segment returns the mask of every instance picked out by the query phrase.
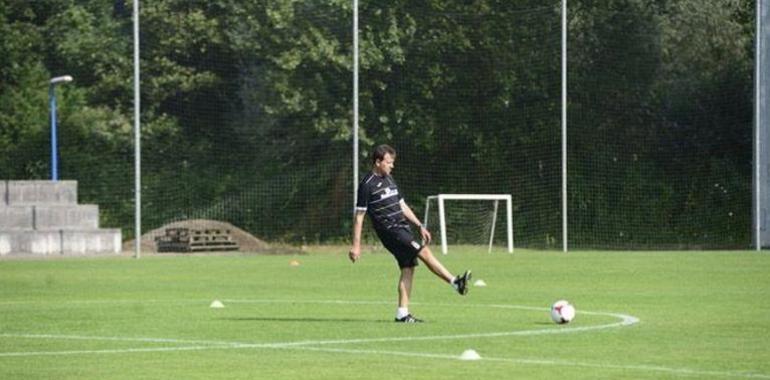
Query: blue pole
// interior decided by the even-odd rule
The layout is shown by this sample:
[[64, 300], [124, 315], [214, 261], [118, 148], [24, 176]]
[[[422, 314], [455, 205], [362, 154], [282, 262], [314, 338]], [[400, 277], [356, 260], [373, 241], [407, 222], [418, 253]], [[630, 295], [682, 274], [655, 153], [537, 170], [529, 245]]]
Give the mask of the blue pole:
[[51, 177], [52, 181], [58, 181], [58, 164], [57, 143], [56, 108], [55, 85], [51, 83], [49, 90], [49, 95], [51, 118]]

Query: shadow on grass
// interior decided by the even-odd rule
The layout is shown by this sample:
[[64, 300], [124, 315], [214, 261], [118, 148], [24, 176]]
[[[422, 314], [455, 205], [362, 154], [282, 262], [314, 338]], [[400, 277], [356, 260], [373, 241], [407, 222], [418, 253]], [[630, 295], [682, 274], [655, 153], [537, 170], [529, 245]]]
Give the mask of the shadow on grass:
[[343, 318], [302, 318], [280, 317], [240, 317], [236, 318], [224, 318], [220, 320], [239, 322], [290, 322], [313, 323], [341, 323], [339, 322], [348, 323], [389, 323], [393, 324], [394, 322], [390, 320], [376, 319], [365, 319]]

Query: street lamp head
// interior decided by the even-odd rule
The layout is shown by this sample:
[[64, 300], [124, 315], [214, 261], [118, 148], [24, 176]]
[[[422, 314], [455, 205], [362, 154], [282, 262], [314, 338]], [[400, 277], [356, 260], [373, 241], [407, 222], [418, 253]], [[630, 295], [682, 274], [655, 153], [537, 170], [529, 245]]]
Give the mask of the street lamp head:
[[61, 83], [65, 83], [70, 82], [73, 80], [72, 76], [68, 75], [64, 75], [64, 76], [55, 77], [50, 80], [50, 84], [53, 85]]
[[55, 85], [62, 83], [67, 83], [73, 80], [72, 76], [68, 75], [56, 77], [50, 79], [49, 94], [51, 113], [51, 179], [54, 181], [58, 181], [58, 151], [57, 142], [56, 119], [56, 104]]

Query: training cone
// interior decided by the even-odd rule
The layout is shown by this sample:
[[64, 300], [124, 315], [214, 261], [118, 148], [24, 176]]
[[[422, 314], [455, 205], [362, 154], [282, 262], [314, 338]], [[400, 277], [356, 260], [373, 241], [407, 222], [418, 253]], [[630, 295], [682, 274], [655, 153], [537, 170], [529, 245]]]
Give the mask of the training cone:
[[222, 302], [218, 300], [215, 300], [211, 303], [210, 308], [223, 308], [225, 307], [223, 303]]
[[460, 360], [480, 360], [481, 358], [479, 354], [474, 350], [470, 349], [468, 349], [463, 352], [460, 357]]
[[474, 282], [474, 286], [479, 287], [486, 287], [487, 285], [483, 280], [479, 279]]
[[301, 263], [297, 260], [291, 260], [289, 263], [290, 266], [295, 267], [299, 266], [300, 264]]

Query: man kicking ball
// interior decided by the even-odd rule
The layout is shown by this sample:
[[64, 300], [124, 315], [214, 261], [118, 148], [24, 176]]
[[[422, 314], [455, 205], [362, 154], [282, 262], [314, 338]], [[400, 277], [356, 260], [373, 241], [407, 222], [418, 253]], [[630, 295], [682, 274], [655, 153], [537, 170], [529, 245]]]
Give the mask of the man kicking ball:
[[[461, 295], [467, 294], [471, 275], [470, 269], [460, 276], [453, 276], [435, 257], [427, 246], [431, 240], [431, 234], [419, 220], [404, 200], [395, 182], [390, 174], [393, 169], [396, 156], [395, 150], [387, 145], [376, 146], [372, 156], [373, 162], [373, 170], [364, 177], [358, 187], [356, 209], [353, 228], [353, 245], [349, 252], [349, 258], [354, 264], [360, 257], [362, 251], [360, 247], [364, 215], [368, 214], [373, 223], [375, 231], [385, 247], [390, 251], [398, 263], [401, 272], [398, 284], [398, 306], [395, 321], [405, 323], [424, 322], [409, 313], [408, 307], [412, 285], [414, 269], [418, 264], [418, 258], [435, 274], [448, 283]], [[408, 221], [420, 228], [422, 243], [415, 240]]]

